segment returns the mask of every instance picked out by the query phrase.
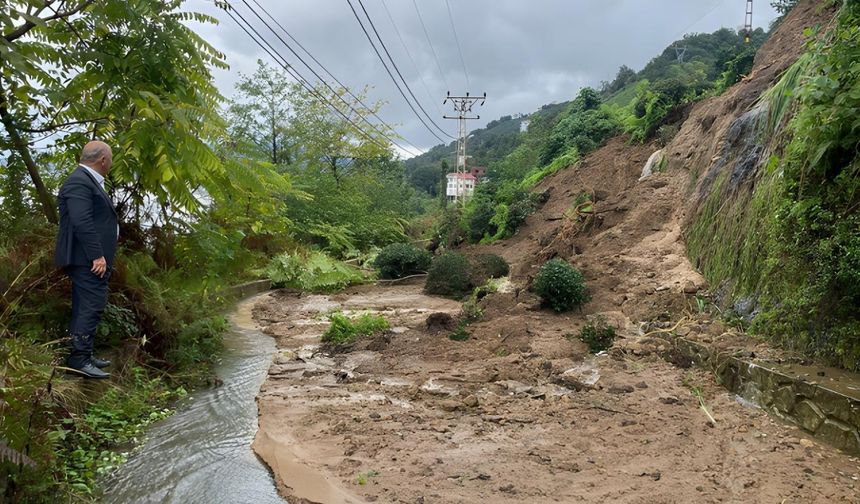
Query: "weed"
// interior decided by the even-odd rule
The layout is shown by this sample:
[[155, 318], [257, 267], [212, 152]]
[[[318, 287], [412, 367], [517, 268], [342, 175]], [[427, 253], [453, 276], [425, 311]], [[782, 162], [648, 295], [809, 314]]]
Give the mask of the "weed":
[[374, 470], [363, 472], [364, 473], [359, 473], [357, 477], [357, 483], [362, 486], [366, 485], [369, 481], [369, 479], [378, 476], [378, 472]]
[[458, 325], [455, 331], [449, 335], [449, 339], [455, 341], [465, 341], [469, 339], [471, 335], [467, 330], [467, 324], [465, 321], [461, 321]]
[[321, 338], [322, 343], [331, 343], [335, 345], [348, 345], [353, 343], [360, 337], [365, 336], [369, 336], [386, 331], [390, 328], [389, 322], [382, 316], [375, 316], [368, 314], [362, 315], [356, 319], [351, 319], [340, 312], [331, 314], [329, 318], [331, 324]]
[[591, 353], [597, 353], [606, 350], [611, 347], [616, 336], [616, 332], [614, 328], [608, 325], [603, 317], [598, 317], [596, 322], [590, 322], [581, 329], [579, 336], [580, 339], [587, 344]]

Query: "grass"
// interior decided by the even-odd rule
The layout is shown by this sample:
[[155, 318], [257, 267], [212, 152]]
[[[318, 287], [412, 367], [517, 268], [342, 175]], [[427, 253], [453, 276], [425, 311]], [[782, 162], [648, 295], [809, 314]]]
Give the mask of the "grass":
[[390, 323], [382, 316], [375, 316], [368, 314], [362, 315], [355, 319], [351, 319], [342, 313], [337, 312], [328, 316], [331, 324], [321, 338], [322, 343], [331, 343], [335, 345], [348, 345], [354, 343], [360, 337], [365, 337], [374, 335], [385, 331], [390, 328]]

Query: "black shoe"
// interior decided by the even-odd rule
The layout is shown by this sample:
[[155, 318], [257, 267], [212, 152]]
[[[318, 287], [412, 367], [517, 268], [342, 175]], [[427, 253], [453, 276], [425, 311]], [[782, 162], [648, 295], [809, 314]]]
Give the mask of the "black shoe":
[[109, 373], [103, 371], [91, 363], [86, 363], [83, 367], [74, 369], [71, 371], [75, 374], [80, 375], [85, 378], [98, 379], [106, 379], [110, 377]]
[[111, 361], [109, 360], [102, 359], [92, 356], [91, 355], [90, 360], [90, 361], [95, 367], [99, 368], [103, 368], [107, 367], [111, 365]]

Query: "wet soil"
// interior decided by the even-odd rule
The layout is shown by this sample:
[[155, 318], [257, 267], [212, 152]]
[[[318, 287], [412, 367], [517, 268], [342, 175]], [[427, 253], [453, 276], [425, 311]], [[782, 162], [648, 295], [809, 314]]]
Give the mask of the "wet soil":
[[[459, 317], [459, 303], [422, 295], [420, 283], [358, 287], [332, 297], [276, 292], [256, 305], [255, 318], [276, 341], [280, 351], [259, 394], [260, 426], [253, 447], [275, 473], [279, 491], [292, 502], [491, 503], [591, 502], [650, 503], [688, 502], [787, 503], [860, 502], [857, 491], [860, 463], [726, 392], [709, 374], [691, 367], [691, 362], [667, 352], [669, 331], [726, 350], [747, 352], [777, 361], [790, 361], [785, 354], [730, 327], [699, 309], [708, 298], [708, 285], [687, 258], [684, 232], [698, 206], [700, 187], [722, 149], [728, 129], [803, 51], [803, 28], [828, 21], [829, 13], [808, 0], [800, 3], [760, 51], [752, 73], [725, 93], [693, 105], [676, 138], [665, 147], [668, 168], [639, 181], [644, 162], [661, 146], [633, 144], [616, 137], [575, 165], [546, 178], [535, 188], [546, 200], [511, 239], [490, 245], [465, 247], [464, 254], [495, 252], [511, 262], [511, 276], [504, 288], [480, 301], [484, 317], [468, 326], [468, 341], [450, 341], [445, 316], [435, 316], [429, 330], [424, 321], [434, 312]], [[560, 256], [583, 272], [593, 298], [582, 310], [560, 315], [545, 311], [528, 288], [541, 263]], [[381, 312], [393, 323], [391, 333], [363, 341], [347, 351], [329, 356], [318, 349], [319, 337], [327, 326], [325, 313], [335, 310]], [[619, 333], [615, 344], [605, 355], [592, 356], [574, 336], [594, 317], [604, 317]], [[589, 216], [570, 212], [583, 192], [595, 203]], [[716, 422], [712, 424], [700, 404], [699, 396]]]
[[[428, 331], [424, 322], [431, 313], [459, 314], [459, 303], [422, 295], [420, 283], [385, 287], [365, 286], [332, 296], [304, 295], [277, 291], [257, 304], [254, 317], [277, 342], [279, 352], [258, 397], [261, 424], [252, 447], [274, 471], [280, 493], [291, 502], [389, 502], [393, 503], [520, 502], [857, 502], [858, 461], [807, 438], [798, 429], [779, 423], [760, 410], [740, 403], [702, 371], [675, 367], [652, 353], [619, 351], [626, 342], [610, 353], [592, 357], [581, 344], [564, 336], [578, 317], [531, 311], [532, 317], [513, 317], [510, 327], [493, 335], [478, 331], [466, 342], [451, 341], [445, 331]], [[321, 354], [317, 341], [327, 325], [325, 314], [335, 310], [382, 312], [392, 323], [393, 331], [381, 337], [366, 339], [345, 353]], [[693, 392], [698, 389], [717, 424], [711, 425]]]

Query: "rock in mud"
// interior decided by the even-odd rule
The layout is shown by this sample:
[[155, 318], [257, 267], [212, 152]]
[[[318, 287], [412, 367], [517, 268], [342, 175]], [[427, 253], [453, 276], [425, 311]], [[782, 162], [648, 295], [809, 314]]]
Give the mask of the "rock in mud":
[[463, 404], [467, 406], [468, 407], [476, 407], [479, 405], [479, 401], [477, 397], [474, 395], [469, 395], [463, 400]]
[[687, 281], [684, 285], [683, 289], [684, 293], [689, 294], [694, 294], [698, 292], [700, 287], [691, 281]]
[[433, 313], [428, 316], [425, 322], [427, 330], [432, 333], [436, 333], [444, 331], [452, 331], [455, 327], [455, 320], [449, 313], [437, 312], [438, 313]]
[[626, 394], [634, 392], [634, 387], [630, 385], [613, 385], [608, 388], [608, 392], [611, 394]]
[[443, 410], [450, 412], [458, 410], [462, 408], [462, 403], [458, 401], [454, 400], [443, 400], [438, 402], [439, 407]]

